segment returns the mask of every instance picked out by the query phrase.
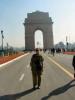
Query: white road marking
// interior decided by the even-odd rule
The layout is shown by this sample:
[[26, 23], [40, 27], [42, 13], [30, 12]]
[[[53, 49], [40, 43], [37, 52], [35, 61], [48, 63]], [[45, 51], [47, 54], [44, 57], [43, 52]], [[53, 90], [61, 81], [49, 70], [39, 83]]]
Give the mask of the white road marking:
[[24, 77], [24, 73], [23, 73], [20, 78], [19, 81], [22, 81]]
[[67, 70], [62, 66], [54, 60], [51, 58], [45, 55], [46, 57], [56, 65], [68, 75], [72, 78], [74, 78], [73, 74]]
[[25, 54], [14, 59], [5, 63], [0, 65], [0, 68], [13, 62], [20, 59], [25, 56], [29, 54], [28, 52], [27, 54]]
[[31, 66], [28, 64], [27, 67], [28, 68]]

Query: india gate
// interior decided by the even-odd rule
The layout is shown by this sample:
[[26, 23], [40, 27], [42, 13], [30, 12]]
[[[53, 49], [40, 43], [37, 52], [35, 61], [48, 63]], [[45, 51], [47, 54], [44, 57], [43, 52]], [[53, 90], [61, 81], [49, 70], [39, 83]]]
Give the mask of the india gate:
[[27, 15], [27, 19], [26, 17], [24, 22], [25, 32], [25, 50], [34, 50], [35, 48], [35, 43], [34, 34], [36, 30], [41, 30], [43, 33], [43, 46], [44, 44], [43, 49], [49, 49], [53, 47], [53, 23], [51, 17], [49, 17], [49, 13], [48, 12], [44, 12], [36, 11], [37, 12], [28, 13]]

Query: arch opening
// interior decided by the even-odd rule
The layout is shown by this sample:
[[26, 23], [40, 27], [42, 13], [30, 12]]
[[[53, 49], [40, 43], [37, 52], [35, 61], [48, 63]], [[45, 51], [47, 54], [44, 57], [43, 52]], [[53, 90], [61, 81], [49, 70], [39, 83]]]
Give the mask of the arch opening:
[[44, 48], [43, 37], [43, 32], [40, 30], [36, 30], [34, 34], [35, 47], [36, 48], [44, 49], [42, 48]]

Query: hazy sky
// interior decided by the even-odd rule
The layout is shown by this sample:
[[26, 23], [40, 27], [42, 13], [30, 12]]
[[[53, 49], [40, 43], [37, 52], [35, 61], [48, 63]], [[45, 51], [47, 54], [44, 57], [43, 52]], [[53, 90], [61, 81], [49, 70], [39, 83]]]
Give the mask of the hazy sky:
[[[4, 32], [4, 44], [6, 45], [7, 41], [8, 42], [10, 46], [15, 46], [20, 47], [24, 46], [24, 28], [23, 24], [24, 20], [27, 16], [27, 13], [30, 13], [35, 11], [38, 10], [46, 12], [49, 12], [49, 16], [52, 17], [53, 23], [54, 21], [53, 27], [54, 43], [58, 43], [59, 41], [63, 41], [65, 44], [66, 38], [67, 35], [68, 37], [68, 41], [73, 42], [75, 42], [75, 13], [75, 0], [0, 0], [0, 31], [3, 30]], [[1, 44], [1, 33], [0, 35], [0, 46]]]

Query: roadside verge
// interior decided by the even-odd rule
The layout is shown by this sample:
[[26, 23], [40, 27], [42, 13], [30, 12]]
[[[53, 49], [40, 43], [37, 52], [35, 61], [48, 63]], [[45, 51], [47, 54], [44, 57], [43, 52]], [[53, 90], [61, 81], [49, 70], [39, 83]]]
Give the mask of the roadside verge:
[[11, 63], [19, 59], [20, 59], [25, 56], [29, 54], [30, 53], [26, 53], [26, 54], [19, 55], [19, 56], [12, 59], [4, 63], [0, 64], [0, 67], [2, 67]]

